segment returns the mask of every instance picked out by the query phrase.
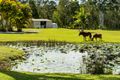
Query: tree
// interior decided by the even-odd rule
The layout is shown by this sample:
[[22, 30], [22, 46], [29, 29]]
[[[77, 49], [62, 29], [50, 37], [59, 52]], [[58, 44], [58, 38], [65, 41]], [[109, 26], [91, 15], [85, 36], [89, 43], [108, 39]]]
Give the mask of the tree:
[[87, 2], [86, 2], [80, 6], [84, 5], [83, 6], [85, 10], [85, 12], [89, 13], [89, 16], [87, 18], [87, 25], [86, 23], [87, 29], [97, 29], [99, 24], [99, 17], [98, 16], [99, 12], [98, 8], [96, 8], [95, 4], [92, 4], [94, 3], [90, 0]]
[[[55, 1], [47, 0], [40, 0], [35, 2], [36, 4], [35, 3], [37, 11], [39, 16], [39, 18], [43, 18], [52, 19], [52, 16], [55, 9], [56, 11], [56, 7], [57, 5]], [[35, 12], [34, 13], [35, 15]]]
[[[118, 6], [119, 4], [120, 3], [116, 0], [93, 0], [92, 1], [98, 9], [99, 11], [99, 26], [101, 29], [104, 25], [104, 16], [106, 12], [106, 10], [110, 10], [115, 9], [115, 10], [120, 7]], [[87, 0], [90, 1], [91, 1], [91, 0]]]
[[67, 6], [67, 11], [66, 9], [67, 17], [67, 25], [71, 27], [69, 28], [72, 28], [74, 21], [74, 17], [72, 16], [75, 16], [77, 11], [79, 11], [80, 6], [78, 1], [76, 0], [71, 0]]
[[82, 4], [79, 5], [84, 5], [85, 10], [86, 12], [90, 12], [90, 15], [88, 19], [88, 26], [93, 29], [99, 28], [104, 29], [120, 29], [119, 24], [120, 26], [119, 19], [119, 15], [120, 17], [119, 13], [120, 9], [119, 4], [120, 4], [118, 0], [83, 0]]
[[61, 21], [61, 26], [60, 27], [68, 28], [68, 26], [72, 24], [74, 22], [74, 18], [72, 17], [77, 13], [75, 12], [79, 10], [79, 2], [76, 0], [60, 0], [58, 6], [57, 5], [57, 10], [59, 15], [60, 23]]
[[8, 15], [9, 17], [8, 21], [9, 25], [6, 27], [8, 27], [8, 31], [13, 31], [13, 26], [12, 28], [13, 24], [12, 26], [12, 19], [13, 21], [12, 17], [13, 19], [15, 15], [15, 11], [17, 10], [17, 6], [16, 8], [17, 5], [15, 1], [10, 1], [11, 5], [11, 7], [10, 11]]
[[17, 29], [17, 31], [20, 31], [18, 32], [22, 31], [22, 27], [26, 24], [28, 24], [29, 20], [30, 19], [32, 15], [31, 12], [31, 7], [30, 9], [29, 5], [20, 3], [20, 2], [6, 0], [2, 0], [2, 2], [0, 4], [0, 8], [2, 19], [2, 23], [6, 23], [5, 24], [4, 26], [3, 24], [2, 31], [12, 31], [12, 26], [10, 25], [15, 25]]
[[61, 23], [62, 23], [60, 19], [60, 15], [59, 15], [58, 11], [54, 11], [52, 18], [53, 22], [56, 22], [59, 26], [63, 26], [62, 25]]
[[52, 19], [53, 14], [56, 9], [57, 4], [56, 3], [55, 1], [49, 1], [48, 5], [44, 6], [47, 8], [44, 9], [48, 9], [47, 14], [48, 16], [47, 17], [48, 19]]
[[2, 21], [3, 24], [1, 30], [4, 31], [8, 31], [7, 25], [8, 27], [9, 25], [9, 16], [10, 18], [9, 14], [11, 11], [12, 6], [11, 8], [12, 3], [8, 0], [2, 0], [2, 2], [0, 4], [0, 8]]
[[14, 18], [16, 23], [17, 31], [20, 32], [22, 31], [22, 28], [26, 25], [24, 24], [28, 24], [30, 20], [30, 19], [32, 16], [31, 12], [31, 8], [26, 4], [22, 4], [18, 2], [17, 3], [18, 10], [16, 12], [15, 18]]
[[86, 12], [84, 7], [82, 7], [84, 6], [80, 7], [80, 11], [78, 11], [76, 15], [73, 17], [76, 19], [74, 23], [75, 26], [76, 24], [79, 29], [80, 27], [81, 25], [82, 27], [81, 26], [82, 30], [86, 28], [86, 23], [87, 25], [88, 18], [90, 14], [89, 12]]
[[35, 1], [31, 0], [29, 1], [29, 5], [30, 5], [32, 12], [32, 17], [37, 19], [38, 17], [39, 19], [39, 15], [36, 4], [35, 5]]
[[66, 27], [67, 25], [67, 14], [68, 16], [67, 11], [67, 7], [69, 3], [69, 0], [60, 0], [58, 6], [57, 5], [57, 10], [60, 16], [59, 19], [60, 17], [61, 23], [61, 27]]

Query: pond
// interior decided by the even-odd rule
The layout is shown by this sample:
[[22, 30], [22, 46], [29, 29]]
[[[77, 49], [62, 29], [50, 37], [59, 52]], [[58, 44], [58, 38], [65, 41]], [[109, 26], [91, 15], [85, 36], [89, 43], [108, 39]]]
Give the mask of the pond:
[[[67, 45], [63, 45], [57, 46], [59, 45], [49, 47], [43, 46], [16, 46], [10, 45], [10, 47], [16, 48], [22, 50], [24, 50], [25, 54], [24, 56], [25, 60], [17, 60], [13, 63], [15, 64], [12, 68], [11, 70], [14, 71], [25, 71], [29, 72], [44, 73], [79, 73], [83, 74], [88, 73], [92, 73], [96, 72], [93, 70], [98, 69], [95, 67], [102, 68], [100, 67], [101, 65], [104, 69], [104, 73], [110, 72], [111, 69], [112, 71], [112, 73], [115, 74], [120, 74], [120, 48], [120, 44], [98, 44], [100, 45], [92, 44], [81, 44], [77, 45], [73, 44], [65, 44]], [[99, 65], [99, 66], [96, 65], [100, 64]], [[96, 57], [93, 57], [94, 56]]]

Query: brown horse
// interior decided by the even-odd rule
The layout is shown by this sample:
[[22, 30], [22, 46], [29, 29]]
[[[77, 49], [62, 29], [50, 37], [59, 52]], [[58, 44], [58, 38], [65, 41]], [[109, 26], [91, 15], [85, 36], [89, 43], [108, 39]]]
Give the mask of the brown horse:
[[102, 34], [97, 34], [97, 33], [93, 35], [92, 40], [93, 42], [94, 38], [95, 38], [97, 42], [98, 37], [101, 41], [102, 39]]
[[91, 32], [86, 32], [82, 31], [79, 33], [79, 37], [81, 34], [84, 38], [85, 41], [86, 39], [87, 35], [90, 39], [90, 41], [92, 37]]

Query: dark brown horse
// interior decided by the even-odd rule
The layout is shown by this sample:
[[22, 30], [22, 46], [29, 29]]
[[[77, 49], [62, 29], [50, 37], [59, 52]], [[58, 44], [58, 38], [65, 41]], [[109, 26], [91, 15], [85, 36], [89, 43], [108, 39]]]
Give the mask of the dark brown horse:
[[93, 42], [94, 38], [95, 38], [97, 42], [98, 37], [101, 41], [102, 39], [102, 34], [97, 34], [97, 33], [93, 35], [92, 40]]
[[79, 37], [81, 34], [84, 38], [85, 41], [87, 36], [90, 38], [91, 41], [92, 36], [91, 32], [85, 32], [83, 31], [79, 33]]

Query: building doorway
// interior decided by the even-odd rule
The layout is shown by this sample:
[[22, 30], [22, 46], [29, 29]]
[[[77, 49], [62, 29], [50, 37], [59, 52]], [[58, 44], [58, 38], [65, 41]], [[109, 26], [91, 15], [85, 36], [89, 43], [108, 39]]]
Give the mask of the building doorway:
[[40, 26], [41, 24], [41, 28], [46, 28], [46, 21], [41, 21], [41, 22]]

